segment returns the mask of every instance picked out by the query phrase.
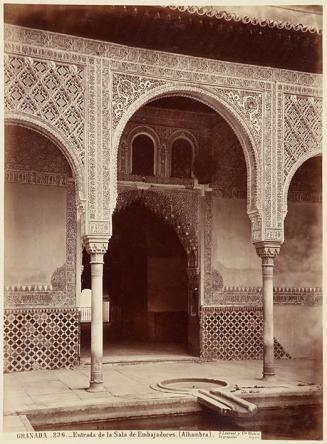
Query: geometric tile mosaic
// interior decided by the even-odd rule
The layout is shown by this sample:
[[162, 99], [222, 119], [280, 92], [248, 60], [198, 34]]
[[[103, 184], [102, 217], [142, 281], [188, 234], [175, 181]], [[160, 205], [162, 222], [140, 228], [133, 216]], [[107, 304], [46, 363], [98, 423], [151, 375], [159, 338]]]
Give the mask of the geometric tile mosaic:
[[16, 372], [42, 369], [73, 368], [79, 365], [80, 319], [79, 311], [75, 308], [37, 308], [33, 309], [11, 309], [5, 310], [4, 317], [4, 372]]

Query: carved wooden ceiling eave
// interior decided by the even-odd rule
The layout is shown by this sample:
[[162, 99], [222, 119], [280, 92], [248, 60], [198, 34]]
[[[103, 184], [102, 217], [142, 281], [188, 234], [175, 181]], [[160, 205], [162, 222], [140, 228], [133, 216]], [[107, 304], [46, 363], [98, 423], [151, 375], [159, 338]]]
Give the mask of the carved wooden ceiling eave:
[[207, 16], [219, 20], [223, 20], [228, 22], [232, 21], [237, 23], [241, 22], [244, 24], [251, 26], [260, 26], [262, 29], [267, 27], [272, 28], [291, 30], [298, 32], [322, 35], [322, 31], [319, 27], [315, 26], [304, 25], [300, 23], [294, 23], [289, 21], [272, 19], [267, 18], [263, 19], [246, 15], [239, 15], [234, 12], [228, 11], [221, 9], [217, 6], [162, 6], [163, 8], [167, 8], [184, 13], [192, 14], [200, 16]]
[[277, 23], [268, 20], [251, 22], [248, 18], [236, 19], [232, 17], [211, 17], [205, 14], [201, 16], [187, 12], [174, 11], [167, 8], [151, 6], [80, 5], [77, 9], [69, 5], [63, 8], [55, 5], [42, 5], [42, 7], [28, 5], [21, 12], [10, 5], [5, 8], [5, 20], [9, 23], [94, 39], [142, 48], [164, 51], [211, 59], [292, 69], [304, 69], [311, 72], [321, 72], [322, 66], [321, 36], [319, 33], [303, 32], [305, 28], [298, 25], [294, 27], [289, 24]]

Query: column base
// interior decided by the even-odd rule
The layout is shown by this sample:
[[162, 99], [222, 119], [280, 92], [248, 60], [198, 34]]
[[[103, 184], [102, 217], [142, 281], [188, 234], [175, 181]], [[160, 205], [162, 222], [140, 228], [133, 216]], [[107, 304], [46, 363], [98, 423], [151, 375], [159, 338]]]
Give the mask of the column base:
[[263, 376], [267, 375], [268, 376], [275, 376], [275, 366], [273, 362], [274, 359], [272, 358], [269, 359], [270, 362], [266, 362], [264, 358], [264, 360], [263, 364], [262, 369]]
[[262, 378], [260, 378], [264, 381], [274, 381], [276, 377], [275, 373], [263, 373]]
[[85, 390], [92, 393], [95, 392], [100, 392], [104, 391], [105, 387], [103, 382], [90, 382], [90, 386]]
[[262, 380], [272, 380], [276, 378], [276, 375], [274, 374], [263, 374], [262, 376]]

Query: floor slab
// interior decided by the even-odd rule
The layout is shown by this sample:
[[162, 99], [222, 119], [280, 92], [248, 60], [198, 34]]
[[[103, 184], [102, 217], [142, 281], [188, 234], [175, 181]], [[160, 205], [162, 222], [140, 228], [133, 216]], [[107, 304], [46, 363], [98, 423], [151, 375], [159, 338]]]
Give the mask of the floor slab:
[[[103, 365], [105, 392], [91, 393], [85, 390], [89, 385], [90, 367], [82, 365], [74, 370], [66, 369], [10, 374], [4, 374], [4, 402], [6, 414], [27, 414], [35, 409], [54, 408], [85, 407], [99, 405], [115, 405], [124, 402], [130, 402], [135, 403], [181, 397], [172, 392], [164, 392], [154, 388], [156, 384], [164, 380], [179, 378], [210, 378], [224, 380], [229, 383], [228, 390], [247, 390], [251, 388], [264, 387], [268, 390], [279, 391], [301, 389], [302, 385], [322, 384], [321, 375], [314, 361], [294, 359], [295, 360], [281, 360], [276, 363], [277, 374], [275, 379], [268, 383], [261, 380], [262, 361], [209, 361], [186, 362], [180, 361], [168, 362], [164, 361], [114, 365]], [[17, 386], [13, 387], [13, 381], [17, 381]], [[7, 426], [12, 430], [13, 425]]]

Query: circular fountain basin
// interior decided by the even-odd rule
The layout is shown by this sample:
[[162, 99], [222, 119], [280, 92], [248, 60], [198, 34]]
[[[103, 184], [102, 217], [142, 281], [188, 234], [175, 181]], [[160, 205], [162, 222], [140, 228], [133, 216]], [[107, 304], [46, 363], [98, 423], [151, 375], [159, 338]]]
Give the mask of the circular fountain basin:
[[160, 382], [154, 388], [159, 389], [166, 392], [187, 393], [191, 393], [196, 390], [200, 389], [205, 390], [209, 390], [227, 387], [228, 383], [225, 381], [212, 378], [178, 378], [174, 379], [168, 379]]

